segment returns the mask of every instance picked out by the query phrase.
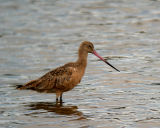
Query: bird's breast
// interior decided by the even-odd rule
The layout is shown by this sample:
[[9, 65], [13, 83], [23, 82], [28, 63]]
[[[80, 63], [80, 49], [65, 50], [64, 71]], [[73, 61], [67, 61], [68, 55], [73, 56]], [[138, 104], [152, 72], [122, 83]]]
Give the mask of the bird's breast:
[[82, 79], [83, 75], [84, 74], [82, 70], [78, 70], [77, 68], [73, 68], [73, 71], [72, 78], [75, 84], [76, 84], [80, 83], [81, 79]]
[[82, 70], [78, 70], [77, 68], [73, 68], [72, 70], [72, 74], [68, 84], [66, 92], [67, 91], [73, 89], [76, 85], [80, 83], [82, 78], [84, 74], [84, 71]]

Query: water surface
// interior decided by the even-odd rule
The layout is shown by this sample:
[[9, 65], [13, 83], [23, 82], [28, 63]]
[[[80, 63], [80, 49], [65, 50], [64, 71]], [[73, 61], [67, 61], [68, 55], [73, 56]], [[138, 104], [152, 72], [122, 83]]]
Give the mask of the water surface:
[[[36, 128], [76, 128], [159, 128], [160, 126], [160, 33], [160, 13], [160, 0], [98, 0], [87, 0], [83, 1], [65, 0], [11, 0], [0, 0], [0, 127], [7, 128], [27, 128], [31, 127]], [[16, 84], [23, 84], [29, 81], [37, 78], [54, 68], [70, 61], [75, 61], [77, 57], [77, 50], [80, 44], [83, 40], [88, 40], [93, 42], [98, 53], [107, 59], [111, 63], [121, 71], [120, 73], [115, 71], [92, 55], [88, 56], [88, 64], [85, 75], [79, 85], [71, 91], [64, 94], [64, 103], [61, 105], [55, 103], [55, 95], [39, 93], [32, 91], [20, 91], [15, 89]]]

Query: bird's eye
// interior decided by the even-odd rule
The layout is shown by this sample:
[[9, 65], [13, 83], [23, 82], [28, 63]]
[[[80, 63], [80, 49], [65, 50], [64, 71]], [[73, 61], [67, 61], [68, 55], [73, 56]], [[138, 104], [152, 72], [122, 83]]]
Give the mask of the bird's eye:
[[91, 49], [93, 48], [89, 45], [88, 47]]

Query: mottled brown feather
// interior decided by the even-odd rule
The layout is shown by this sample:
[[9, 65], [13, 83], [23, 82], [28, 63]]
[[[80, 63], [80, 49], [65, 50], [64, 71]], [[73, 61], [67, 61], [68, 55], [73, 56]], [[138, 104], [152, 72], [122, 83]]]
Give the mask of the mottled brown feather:
[[[47, 73], [38, 79], [30, 82], [21, 87], [20, 89], [29, 89], [36, 90], [40, 92], [49, 92], [47, 93], [53, 92], [57, 92], [55, 91], [59, 90], [63, 92], [71, 90], [72, 88], [78, 84], [81, 80], [83, 74], [81, 72], [83, 71], [78, 71], [76, 67], [77, 67], [77, 64], [75, 63], [69, 63], [65, 65], [55, 69]], [[77, 77], [77, 79], [73, 79], [76, 77]], [[79, 75], [76, 74], [79, 72]], [[81, 73], [82, 75], [80, 75]]]

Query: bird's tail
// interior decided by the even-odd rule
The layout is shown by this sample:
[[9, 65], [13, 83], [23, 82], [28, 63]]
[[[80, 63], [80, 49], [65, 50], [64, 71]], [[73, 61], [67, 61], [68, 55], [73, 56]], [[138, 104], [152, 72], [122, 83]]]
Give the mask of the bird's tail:
[[34, 90], [37, 84], [37, 80], [33, 80], [23, 85], [17, 85], [17, 87], [16, 88], [20, 90], [26, 89], [30, 89]]

